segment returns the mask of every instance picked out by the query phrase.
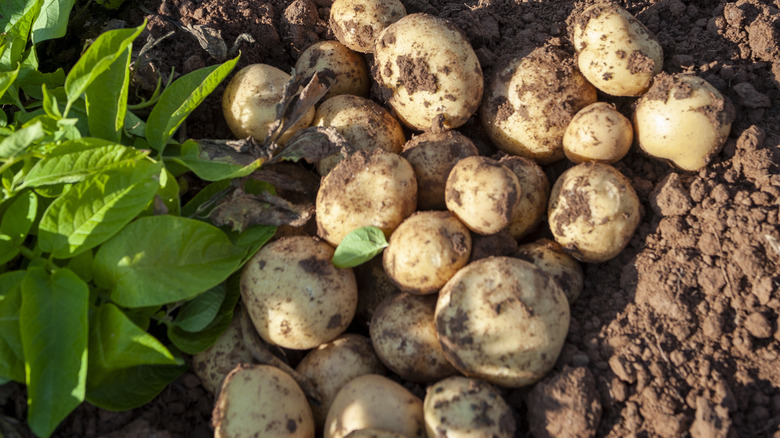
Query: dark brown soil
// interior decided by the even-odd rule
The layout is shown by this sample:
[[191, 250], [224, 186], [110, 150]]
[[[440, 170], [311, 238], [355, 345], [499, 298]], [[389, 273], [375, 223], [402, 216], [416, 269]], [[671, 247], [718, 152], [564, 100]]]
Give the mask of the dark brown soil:
[[[627, 249], [607, 263], [583, 265], [586, 289], [572, 307], [572, 322], [564, 350], [554, 371], [539, 385], [503, 393], [516, 412], [518, 436], [615, 437], [631, 436], [752, 437], [780, 437], [780, 116], [780, 0], [694, 0], [633, 0], [620, 2], [656, 35], [664, 50], [664, 72], [696, 72], [730, 99], [737, 112], [726, 146], [708, 167], [696, 173], [681, 172], [639, 153], [636, 146], [617, 166], [632, 182], [644, 206], [643, 218]], [[256, 42], [242, 42], [240, 66], [263, 61], [289, 72], [300, 52], [316, 40], [334, 38], [327, 25], [329, 0], [144, 0], [146, 7], [157, 15], [148, 15], [150, 36], [175, 32], [156, 47], [155, 70], [182, 73], [217, 62], [187, 33], [170, 23], [203, 24], [219, 29], [229, 48], [241, 33], [248, 32]], [[566, 20], [574, 6], [572, 0], [405, 0], [407, 12], [427, 12], [449, 19], [464, 33], [477, 52], [487, 79], [502, 63], [531, 51], [551, 38], [567, 39]], [[149, 405], [126, 413], [111, 413], [83, 405], [60, 426], [57, 437], [206, 437], [212, 434], [209, 424], [213, 401], [193, 374], [185, 374]], [[186, 134], [191, 137], [230, 138], [222, 118], [218, 91], [190, 118]], [[25, 411], [19, 386], [0, 386], [0, 404], [5, 414], [22, 418]], [[494, 150], [474, 117], [460, 131], [473, 140], [483, 155]], [[598, 97], [613, 104], [628, 117], [635, 99]], [[552, 180], [570, 165], [565, 160], [545, 168]], [[129, 21], [140, 22], [146, 14], [135, 8], [128, 11]], [[550, 236], [544, 223], [533, 238]]]

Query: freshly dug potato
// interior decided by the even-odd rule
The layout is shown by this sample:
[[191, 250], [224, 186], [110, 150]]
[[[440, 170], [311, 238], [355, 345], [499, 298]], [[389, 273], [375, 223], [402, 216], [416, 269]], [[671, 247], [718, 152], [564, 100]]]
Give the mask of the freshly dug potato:
[[[357, 96], [344, 94], [333, 97], [322, 103], [315, 113], [313, 125], [326, 127], [331, 125], [348, 141], [357, 149], [364, 150], [382, 149], [388, 152], [400, 153], [406, 141], [402, 126], [386, 109], [371, 100]], [[338, 153], [320, 160], [317, 164], [317, 171], [323, 176], [329, 173], [341, 159]]]
[[334, 246], [338, 246], [345, 235], [358, 228], [366, 226], [374, 226], [381, 229], [387, 238], [403, 220], [414, 212], [416, 206], [417, 184], [412, 167], [407, 161], [398, 155], [381, 150], [369, 151], [357, 151], [339, 163], [323, 180], [318, 193], [316, 203], [318, 234]]
[[241, 276], [241, 296], [258, 334], [268, 343], [291, 349], [309, 349], [334, 339], [346, 329], [354, 315], [357, 303], [357, 290], [355, 278], [351, 269], [337, 269], [331, 262], [335, 249], [325, 242], [309, 236], [293, 236], [274, 241], [266, 245], [244, 266]]
[[515, 207], [519, 201], [522, 191], [518, 178], [509, 168], [490, 158], [481, 156], [472, 156], [460, 160], [452, 169], [447, 179], [445, 187], [445, 200], [447, 208], [471, 230], [479, 234], [487, 235], [496, 233], [507, 226], [511, 221]]
[[395, 432], [388, 431], [377, 429], [370, 428], [368, 429], [362, 429], [353, 431], [347, 434], [345, 438], [405, 438], [405, 435]]
[[504, 156], [498, 162], [510, 169], [517, 177], [522, 189], [518, 202], [515, 206], [509, 223], [508, 230], [515, 239], [519, 239], [533, 231], [545, 217], [550, 189], [549, 181], [543, 169], [534, 161], [523, 157], [515, 156]]
[[342, 44], [355, 51], [365, 53], [371, 53], [374, 48], [374, 42], [377, 36], [388, 26], [406, 15], [406, 10], [400, 0], [334, 0], [331, 7], [329, 24], [335, 36]]
[[392, 432], [396, 432], [408, 438], [425, 437], [422, 400], [415, 396], [401, 385], [383, 376], [370, 374], [355, 378], [342, 388], [336, 396], [327, 417], [324, 432], [324, 438], [343, 438], [353, 431], [365, 429], [376, 429]]
[[448, 211], [423, 211], [414, 214], [402, 222], [392, 234], [388, 245], [383, 254], [383, 264], [386, 274], [404, 291], [419, 294], [435, 293], [461, 268], [468, 262], [471, 249], [471, 237], [468, 228]]
[[580, 295], [584, 287], [584, 275], [581, 267], [577, 260], [572, 257], [556, 242], [546, 239], [541, 239], [535, 242], [519, 246], [517, 251], [513, 256], [530, 262], [549, 274], [554, 280], [558, 281], [570, 304], [574, 302]]
[[315, 43], [306, 49], [298, 59], [295, 65], [296, 74], [307, 76], [317, 72], [328, 80], [331, 86], [326, 94], [322, 98], [323, 102], [336, 95], [347, 94], [367, 97], [370, 85], [367, 65], [363, 57], [348, 48], [338, 41], [327, 40]]
[[655, 157], [668, 160], [680, 169], [694, 171], [705, 167], [721, 149], [728, 137], [735, 114], [733, 106], [721, 93], [705, 80], [696, 76], [683, 74], [669, 75], [663, 73], [658, 75], [649, 91], [638, 101], [633, 118], [634, 126], [639, 146], [648, 154]]
[[[228, 126], [235, 137], [240, 138], [252, 137], [259, 142], [263, 142], [268, 134], [270, 126], [276, 118], [276, 106], [282, 98], [285, 85], [290, 81], [291, 76], [275, 67], [264, 64], [252, 64], [242, 69], [231, 79], [224, 92], [222, 100], [223, 113]], [[309, 126], [314, 118], [314, 108], [311, 108], [299, 122], [294, 125], [279, 139], [283, 143], [296, 132]]]
[[213, 422], [216, 438], [238, 438], [255, 436], [272, 437], [290, 437], [311, 438], [315, 437], [315, 428], [311, 410], [305, 395], [292, 377], [277, 368], [267, 365], [239, 365], [226, 378], [223, 384], [213, 412]]
[[517, 251], [518, 243], [506, 227], [496, 234], [486, 235], [472, 234], [472, 251], [469, 259], [469, 263], [480, 259], [497, 256], [512, 256]]
[[447, 177], [454, 166], [460, 159], [470, 156], [475, 156], [479, 154], [477, 148], [469, 138], [456, 131], [448, 131], [436, 132], [430, 131], [414, 137], [405, 144], [401, 155], [412, 164], [418, 184], [418, 191], [417, 210], [446, 210], [445, 187]]
[[640, 217], [640, 203], [630, 181], [616, 169], [610, 165], [596, 162], [588, 162], [572, 167], [560, 176], [553, 187], [549, 202], [548, 222], [555, 239], [568, 252], [580, 261], [596, 263], [609, 260], [618, 255], [630, 240], [639, 223]]
[[660, 44], [645, 26], [623, 8], [612, 2], [601, 2], [574, 12], [573, 21], [572, 41], [577, 52], [578, 66], [583, 75], [598, 89], [608, 94], [616, 96], [638, 96], [645, 92], [650, 86], [653, 76], [661, 72], [663, 65], [663, 52]]
[[194, 372], [200, 379], [204, 388], [216, 395], [225, 377], [238, 365], [244, 363], [248, 364], [253, 362], [253, 357], [251, 352], [244, 343], [241, 330], [240, 319], [240, 308], [236, 308], [230, 324], [211, 347], [193, 356], [192, 367]]
[[569, 124], [565, 131], [563, 141], [564, 153], [569, 160], [575, 163], [590, 161], [598, 161], [611, 164], [620, 160], [629, 152], [633, 139], [633, 128], [631, 122], [610, 104], [603, 102], [597, 102], [586, 107], [578, 112]]
[[321, 345], [307, 354], [296, 367], [296, 371], [308, 378], [319, 392], [321, 399], [321, 404], [311, 406], [317, 428], [322, 429], [329, 409], [333, 400], [341, 388], [354, 378], [367, 374], [384, 374], [386, 370], [375, 353], [370, 338], [357, 334], [344, 334], [332, 341]]
[[387, 27], [377, 38], [375, 44], [375, 76], [380, 86], [386, 93], [388, 102], [403, 123], [415, 130], [426, 131], [434, 127], [449, 129], [457, 128], [466, 122], [479, 106], [483, 91], [483, 74], [477, 56], [467, 40], [455, 27], [445, 20], [431, 15], [419, 13], [408, 15]]
[[424, 418], [428, 437], [467, 438], [491, 437], [496, 438], [511, 438], [515, 436], [516, 425], [511, 409], [496, 388], [484, 381], [459, 376], [455, 376], [440, 381], [428, 387], [424, 403]]
[[437, 299], [435, 295], [420, 296], [405, 293], [390, 297], [381, 303], [374, 314], [370, 327], [371, 341], [378, 357], [389, 369], [405, 380], [415, 382], [433, 382], [458, 372], [445, 358], [436, 334], [434, 323], [434, 313]]
[[471, 263], [459, 271], [440, 291], [435, 313], [436, 328], [444, 354], [453, 366], [467, 376], [482, 379], [501, 386], [518, 387], [529, 385], [539, 380], [553, 367], [562, 348], [569, 327], [570, 315], [568, 302], [559, 284], [543, 271], [529, 262], [509, 257], [492, 257]]
[[354, 268], [353, 267], [358, 285], [358, 305], [353, 323], [368, 330], [373, 315], [376, 309], [383, 300], [387, 297], [401, 293], [400, 289], [389, 277], [384, 270], [382, 257], [375, 257], [367, 262]]
[[577, 69], [572, 55], [559, 47], [547, 44], [534, 50], [527, 56], [513, 60], [505, 67], [498, 70], [487, 90], [480, 114], [483, 126], [496, 147], [506, 153], [530, 158], [544, 164], [554, 162], [564, 157], [562, 142], [565, 129], [576, 112], [597, 100], [596, 90]]

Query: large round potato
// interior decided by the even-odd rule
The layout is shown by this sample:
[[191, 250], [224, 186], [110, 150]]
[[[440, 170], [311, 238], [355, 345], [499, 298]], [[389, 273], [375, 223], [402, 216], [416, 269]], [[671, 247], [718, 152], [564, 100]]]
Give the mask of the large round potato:
[[597, 100], [596, 90], [577, 69], [572, 55], [561, 48], [547, 44], [536, 49], [526, 56], [512, 61], [505, 67], [499, 70], [489, 85], [480, 113], [483, 126], [498, 149], [507, 153], [534, 159], [542, 163], [548, 163], [564, 158], [562, 143], [564, 132], [576, 112]]
[[272, 438], [278, 437], [293, 438], [313, 438], [315, 434], [314, 420], [306, 396], [291, 376], [275, 367], [267, 365], [240, 365], [226, 377], [215, 405], [212, 419], [215, 429], [215, 438], [239, 438], [257, 436]]
[[357, 151], [342, 161], [324, 178], [317, 195], [316, 203], [318, 234], [336, 247], [348, 233], [358, 228], [366, 226], [374, 226], [381, 229], [387, 238], [403, 220], [414, 212], [416, 205], [417, 185], [413, 169], [407, 161], [398, 155], [380, 150], [373, 151]]
[[[222, 100], [222, 106], [224, 117], [233, 135], [239, 138], [253, 137], [257, 141], [262, 143], [268, 134], [270, 126], [276, 119], [276, 106], [282, 99], [285, 85], [290, 81], [291, 76], [275, 67], [265, 64], [252, 64], [242, 69], [231, 79], [224, 92]], [[299, 130], [308, 127], [312, 122], [315, 108], [311, 108], [306, 114], [281, 137], [279, 141], [283, 143]]]
[[357, 304], [357, 288], [353, 270], [336, 268], [331, 262], [335, 249], [325, 242], [309, 236], [294, 236], [280, 239], [266, 245], [244, 266], [241, 276], [241, 295], [250, 317], [259, 335], [268, 343], [291, 349], [310, 349], [335, 338], [345, 330], [353, 318]]
[[479, 105], [483, 90], [483, 77], [481, 67], [474, 51], [464, 36], [446, 20], [431, 15], [419, 13], [408, 15], [387, 27], [375, 40], [375, 75], [379, 84], [386, 92], [388, 101], [403, 123], [414, 129], [425, 131], [435, 126], [452, 129], [464, 124], [475, 111]]
[[[402, 126], [384, 107], [366, 98], [347, 94], [343, 94], [324, 101], [316, 111], [313, 125], [326, 127], [332, 126], [355, 148], [361, 150], [368, 150], [381, 149], [389, 152], [400, 153], [406, 141]], [[335, 154], [321, 160], [317, 164], [317, 169], [320, 175], [327, 175], [341, 159], [340, 154]]]
[[308, 76], [318, 72], [330, 84], [330, 88], [321, 100], [324, 101], [337, 95], [346, 94], [367, 97], [370, 85], [367, 65], [362, 56], [356, 53], [337, 41], [325, 40], [314, 44], [307, 48], [296, 61], [295, 70], [298, 75]]
[[559, 284], [543, 271], [529, 262], [509, 257], [492, 257], [472, 262], [457, 273], [440, 292], [435, 313], [436, 328], [445, 356], [462, 374], [507, 387], [519, 387], [537, 382], [553, 367], [562, 348], [569, 327], [570, 315], [568, 302]]
[[576, 258], [582, 261], [595, 263], [609, 260], [618, 255], [629, 242], [640, 221], [640, 203], [630, 181], [616, 169], [610, 165], [597, 162], [586, 162], [570, 168], [560, 176], [553, 187], [549, 202], [548, 221], [555, 240]]
[[406, 10], [400, 0], [334, 0], [331, 6], [329, 24], [336, 38], [344, 45], [355, 51], [365, 53], [371, 53], [374, 48], [374, 42], [377, 36], [388, 26], [406, 15]]
[[388, 276], [404, 291], [420, 294], [427, 294], [436, 292], [461, 268], [468, 262], [471, 251], [471, 237], [468, 228], [448, 211], [424, 211], [415, 213], [400, 224], [390, 237], [389, 244], [383, 254], [383, 265]]

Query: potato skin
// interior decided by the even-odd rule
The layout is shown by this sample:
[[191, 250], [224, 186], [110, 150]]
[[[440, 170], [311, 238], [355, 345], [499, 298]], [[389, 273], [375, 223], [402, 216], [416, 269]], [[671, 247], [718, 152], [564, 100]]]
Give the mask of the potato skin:
[[615, 109], [614, 105], [603, 102], [596, 102], [584, 108], [577, 113], [567, 127], [563, 139], [564, 153], [569, 160], [575, 163], [590, 161], [598, 161], [610, 164], [619, 161], [629, 152], [633, 139], [633, 127], [630, 121]]
[[404, 291], [419, 294], [427, 294], [436, 292], [461, 268], [468, 262], [471, 251], [471, 238], [468, 228], [449, 212], [443, 211], [423, 211], [414, 214], [402, 222], [390, 237], [389, 244], [383, 254], [383, 264], [386, 274]]
[[630, 181], [616, 169], [610, 165], [596, 162], [588, 162], [572, 167], [560, 176], [553, 187], [549, 202], [548, 221], [555, 240], [574, 257], [581, 261], [595, 263], [607, 261], [618, 255], [629, 242], [640, 221], [640, 203]]
[[417, 185], [412, 166], [399, 155], [376, 150], [374, 151], [357, 151], [339, 163], [323, 180], [317, 195], [316, 205], [318, 234], [334, 246], [338, 246], [344, 236], [355, 229], [365, 226], [374, 226], [381, 229], [387, 238], [403, 220], [414, 212], [416, 205]]
[[445, 129], [453, 129], [463, 125], [478, 108], [483, 92], [483, 73], [475, 52], [461, 32], [444, 19], [421, 13], [406, 16], [386, 28], [376, 39], [374, 54], [375, 58], [375, 78], [387, 96], [387, 101], [404, 124], [415, 130], [426, 131], [440, 124]]
[[528, 261], [539, 267], [546, 272], [555, 280], [559, 282], [563, 291], [570, 303], [575, 302], [580, 295], [584, 287], [584, 274], [579, 262], [567, 253], [564, 250], [559, 244], [551, 240], [545, 239], [541, 239], [535, 242], [519, 246], [514, 256], [515, 257]]
[[412, 164], [418, 184], [418, 193], [417, 210], [446, 210], [445, 187], [447, 177], [457, 161], [465, 157], [478, 155], [479, 151], [470, 139], [457, 131], [447, 131], [439, 132], [429, 131], [410, 139], [404, 146], [401, 155]]
[[212, 346], [202, 352], [193, 355], [192, 368], [201, 381], [203, 386], [211, 393], [216, 395], [225, 377], [238, 365], [242, 363], [248, 364], [253, 362], [253, 355], [244, 343], [240, 323], [241, 308], [235, 308], [231, 322], [227, 328]]
[[370, 85], [367, 65], [363, 57], [337, 41], [327, 40], [315, 43], [307, 48], [296, 61], [295, 70], [298, 75], [308, 76], [316, 72], [330, 81], [331, 86], [321, 101], [326, 100], [337, 95], [348, 94], [364, 97], [368, 95]]
[[545, 217], [550, 189], [549, 181], [543, 169], [534, 161], [523, 157], [515, 156], [504, 156], [498, 162], [507, 167], [517, 176], [521, 189], [519, 201], [515, 206], [509, 223], [508, 230], [515, 239], [520, 239], [535, 229]]
[[534, 50], [525, 57], [514, 59], [506, 67], [499, 69], [487, 89], [480, 113], [483, 126], [496, 147], [506, 153], [533, 159], [545, 165], [564, 158], [562, 142], [565, 129], [576, 112], [597, 100], [596, 90], [577, 69], [572, 55], [559, 47], [548, 44]]
[[540, 269], [529, 262], [509, 257], [492, 257], [471, 263], [459, 271], [440, 291], [435, 313], [436, 328], [445, 355], [453, 366], [467, 376], [482, 379], [495, 384], [508, 387], [519, 387], [532, 384], [540, 379], [553, 367], [562, 348], [569, 327], [570, 315], [568, 302], [558, 283]]
[[334, 0], [331, 6], [329, 24], [336, 38], [343, 44], [356, 52], [367, 53], [373, 52], [375, 38], [388, 26], [406, 15], [406, 11], [400, 0]]
[[294, 236], [273, 241], [261, 249], [245, 266], [241, 275], [241, 296], [258, 334], [268, 343], [291, 349], [310, 349], [335, 338], [345, 330], [353, 318], [357, 304], [357, 288], [353, 270], [336, 268], [331, 262], [335, 249], [325, 242], [309, 236]]
[[239, 365], [226, 377], [214, 408], [212, 421], [215, 428], [215, 438], [237, 438], [251, 436], [298, 438], [313, 438], [315, 434], [314, 423], [308, 402], [303, 392], [291, 376], [277, 368], [267, 365]]

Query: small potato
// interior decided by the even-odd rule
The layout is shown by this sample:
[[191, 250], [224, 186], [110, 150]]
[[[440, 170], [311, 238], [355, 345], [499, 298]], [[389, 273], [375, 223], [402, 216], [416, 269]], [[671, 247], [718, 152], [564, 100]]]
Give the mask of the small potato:
[[446, 210], [445, 187], [447, 177], [457, 161], [465, 157], [479, 155], [478, 150], [472, 141], [462, 134], [456, 131], [450, 131], [436, 132], [430, 131], [414, 137], [405, 144], [401, 155], [412, 164], [418, 184], [418, 210]]
[[553, 367], [561, 350], [568, 331], [570, 316], [568, 301], [559, 284], [541, 269], [526, 261], [509, 257], [492, 257], [471, 263], [459, 271], [440, 291], [435, 313], [436, 328], [444, 354], [453, 366], [467, 376], [482, 379], [495, 384], [508, 387], [519, 387], [532, 384], [540, 379]]
[[728, 137], [735, 114], [733, 106], [721, 93], [705, 80], [696, 76], [683, 74], [669, 75], [663, 73], [658, 75], [649, 91], [638, 101], [633, 118], [634, 126], [639, 146], [648, 154], [654, 157], [668, 160], [681, 169], [691, 171], [699, 170], [708, 164], [721, 149]]
[[519, 239], [533, 231], [545, 217], [550, 189], [549, 181], [543, 169], [534, 161], [523, 157], [515, 156], [504, 156], [498, 162], [510, 169], [517, 177], [522, 191], [519, 200], [513, 211], [508, 230], [515, 239]]
[[310, 380], [321, 396], [321, 404], [311, 406], [317, 428], [322, 429], [329, 409], [333, 400], [342, 387], [356, 377], [367, 374], [384, 374], [386, 370], [375, 353], [370, 339], [364, 336], [356, 334], [345, 334], [332, 341], [321, 345], [307, 354], [296, 367], [296, 371]]
[[412, 167], [407, 161], [398, 155], [379, 150], [369, 152], [365, 151], [357, 151], [339, 163], [324, 179], [318, 192], [316, 203], [318, 234], [334, 246], [338, 246], [344, 236], [355, 229], [366, 226], [374, 226], [381, 229], [387, 238], [403, 220], [414, 212], [416, 206], [417, 184]]
[[480, 113], [483, 126], [496, 147], [506, 153], [533, 159], [545, 165], [564, 158], [562, 142], [565, 129], [576, 112], [597, 100], [597, 91], [577, 69], [572, 55], [559, 47], [548, 44], [536, 49], [526, 56], [512, 61], [505, 67], [499, 70], [489, 86]]
[[[401, 124], [384, 108], [371, 100], [357, 96], [344, 94], [332, 98], [322, 103], [315, 113], [313, 125], [326, 127], [332, 126], [355, 148], [361, 150], [369, 150], [380, 149], [394, 153], [400, 153], [406, 140]], [[317, 169], [321, 176], [327, 175], [340, 160], [339, 154], [335, 154], [321, 160], [317, 164]]]
[[572, 41], [577, 52], [578, 66], [583, 75], [598, 89], [608, 94], [616, 96], [639, 96], [649, 88], [654, 75], [661, 72], [663, 65], [663, 52], [660, 44], [646, 27], [622, 7], [610, 2], [603, 2], [586, 7], [572, 16], [573, 28]]
[[454, 129], [464, 124], [478, 108], [483, 91], [483, 73], [476, 54], [466, 38], [451, 24], [445, 20], [428, 14], [419, 13], [408, 15], [387, 27], [375, 40], [375, 76], [380, 86], [388, 96], [387, 100], [401, 121], [412, 129], [426, 131], [434, 128]]
[[267, 365], [239, 365], [226, 377], [215, 405], [212, 422], [215, 428], [215, 438], [238, 438], [254, 436], [296, 438], [313, 438], [316, 434], [311, 410], [305, 395], [292, 377], [278, 368]]
[[241, 296], [258, 334], [269, 344], [297, 350], [310, 349], [335, 338], [345, 330], [353, 318], [357, 303], [357, 290], [355, 278], [351, 269], [338, 269], [331, 262], [335, 250], [325, 242], [309, 236], [293, 236], [274, 241], [266, 245], [244, 266], [241, 276]]
[[448, 211], [423, 211], [414, 214], [402, 222], [390, 237], [389, 244], [383, 254], [383, 265], [388, 276], [404, 291], [419, 294], [435, 293], [461, 268], [468, 262], [471, 251], [471, 238], [468, 228]]
[[[224, 92], [222, 100], [223, 115], [233, 135], [238, 138], [252, 137], [257, 141], [262, 143], [268, 134], [270, 126], [276, 119], [276, 106], [282, 99], [285, 85], [290, 81], [291, 76], [275, 67], [264, 64], [254, 64], [243, 68], [231, 79]], [[279, 142], [284, 143], [296, 132], [309, 126], [314, 118], [314, 108], [311, 108], [300, 120], [282, 135]]]
[[328, 80], [331, 86], [326, 94], [322, 98], [322, 102], [337, 95], [347, 94], [367, 97], [370, 85], [368, 71], [365, 60], [361, 56], [337, 41], [328, 40], [316, 43], [307, 48], [298, 59], [295, 65], [296, 74], [307, 76], [317, 72]]
[[578, 112], [569, 124], [565, 131], [563, 141], [564, 153], [569, 160], [575, 163], [590, 161], [598, 161], [610, 164], [619, 161], [629, 152], [633, 139], [633, 128], [631, 122], [610, 104], [602, 102], [597, 102], [586, 107]]
[[472, 156], [460, 160], [452, 169], [447, 179], [445, 189], [446, 193], [445, 200], [447, 208], [471, 230], [478, 234], [487, 235], [496, 233], [509, 225], [515, 207], [519, 201], [522, 191], [518, 178], [510, 169], [489, 158], [480, 156]]
[[402, 379], [414, 382], [433, 382], [457, 373], [456, 369], [452, 367], [445, 357], [437, 337], [434, 322], [434, 313], [437, 299], [435, 295], [422, 296], [407, 294], [401, 294], [389, 298], [382, 302], [374, 314], [370, 327], [370, 337], [375, 350], [380, 359], [390, 370], [399, 375]]
[[581, 267], [577, 260], [567, 254], [559, 244], [553, 241], [546, 239], [540, 239], [539, 241], [519, 246], [517, 251], [514, 256], [523, 260], [529, 261], [549, 274], [554, 280], [558, 281], [570, 304], [574, 302], [580, 295], [584, 287], [584, 275]]
[[204, 388], [213, 394], [217, 393], [225, 377], [239, 364], [253, 362], [252, 354], [245, 344], [242, 335], [240, 321], [241, 309], [237, 307], [234, 311], [233, 318], [228, 326], [213, 345], [204, 351], [193, 355], [192, 367], [195, 373], [200, 379]]
[[334, 0], [331, 7], [329, 24], [336, 38], [343, 44], [356, 52], [367, 53], [373, 52], [375, 39], [386, 27], [402, 18], [407, 14], [401, 0]]
[[640, 203], [630, 181], [616, 169], [610, 165], [596, 162], [589, 162], [574, 166], [560, 176], [553, 187], [549, 202], [548, 221], [555, 240], [580, 261], [595, 263], [607, 261], [618, 255], [629, 242], [639, 223], [640, 217]]
[[514, 438], [516, 426], [512, 411], [497, 389], [491, 385], [480, 380], [456, 376], [439, 381], [428, 388], [424, 402], [424, 412], [425, 424], [428, 437], [467, 438], [489, 437], [494, 438]]
[[332, 404], [327, 417], [324, 432], [324, 438], [343, 438], [353, 431], [365, 429], [376, 429], [399, 433], [408, 438], [425, 437], [422, 400], [415, 396], [401, 385], [383, 376], [369, 374], [355, 378], [342, 388], [336, 396]]

